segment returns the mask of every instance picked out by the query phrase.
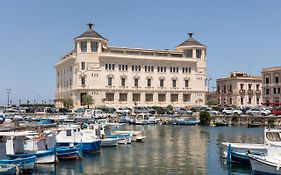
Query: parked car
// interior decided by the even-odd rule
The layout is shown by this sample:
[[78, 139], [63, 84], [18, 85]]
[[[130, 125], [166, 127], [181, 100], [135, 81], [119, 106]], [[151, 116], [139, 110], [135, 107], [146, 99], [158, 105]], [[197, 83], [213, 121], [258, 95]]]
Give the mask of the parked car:
[[87, 109], [85, 112], [84, 116], [87, 117], [95, 118], [96, 119], [103, 119], [107, 117], [105, 113], [101, 110], [97, 109]]
[[244, 113], [241, 111], [242, 110], [232, 108], [230, 107], [226, 107], [228, 108], [224, 108], [222, 112], [223, 115], [240, 115]]
[[262, 110], [261, 110], [257, 108], [254, 108], [250, 109], [247, 111], [246, 112], [247, 115], [251, 115], [254, 116], [259, 115], [266, 116], [270, 114], [269, 112]]
[[151, 114], [155, 114], [155, 109], [154, 109], [151, 107], [147, 107], [148, 112]]
[[211, 108], [206, 108], [205, 111], [209, 113], [211, 115], [218, 115], [221, 113], [218, 111], [214, 110]]
[[281, 107], [276, 107], [278, 108], [273, 108], [272, 110], [272, 114], [276, 116], [279, 115], [281, 115]]
[[[59, 108], [58, 112], [62, 114], [67, 114], [72, 111], [66, 108]], [[37, 111], [37, 110], [36, 109], [36, 111]]]
[[131, 113], [131, 109], [126, 107], [120, 107], [116, 109], [116, 113], [119, 114], [130, 114]]
[[186, 115], [184, 114], [191, 115], [194, 113], [192, 111], [182, 107], [181, 108], [177, 108], [176, 112], [181, 115]]
[[145, 107], [134, 107], [134, 113], [148, 113], [149, 112], [147, 108]]

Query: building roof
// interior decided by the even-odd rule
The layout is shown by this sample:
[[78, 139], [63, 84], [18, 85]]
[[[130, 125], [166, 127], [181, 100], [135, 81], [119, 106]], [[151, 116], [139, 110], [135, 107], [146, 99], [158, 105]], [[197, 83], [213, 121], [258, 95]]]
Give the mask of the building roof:
[[106, 40], [108, 40], [100, 35], [100, 34], [93, 30], [92, 26], [94, 25], [90, 23], [86, 25], [90, 26], [89, 27], [87, 31], [83, 33], [79, 36], [74, 39], [81, 38], [98, 38]]
[[196, 40], [192, 37], [193, 33], [188, 33], [189, 37], [188, 39], [179, 45], [177, 46], [201, 46], [205, 47], [206, 46], [200, 43], [200, 42]]

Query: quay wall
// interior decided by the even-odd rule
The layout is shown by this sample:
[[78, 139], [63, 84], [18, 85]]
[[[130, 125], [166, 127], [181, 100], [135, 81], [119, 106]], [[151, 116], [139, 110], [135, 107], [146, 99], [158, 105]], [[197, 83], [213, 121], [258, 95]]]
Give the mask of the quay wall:
[[218, 120], [222, 120], [226, 122], [230, 125], [246, 125], [254, 123], [258, 124], [261, 126], [281, 126], [281, 116], [211, 116], [211, 123]]

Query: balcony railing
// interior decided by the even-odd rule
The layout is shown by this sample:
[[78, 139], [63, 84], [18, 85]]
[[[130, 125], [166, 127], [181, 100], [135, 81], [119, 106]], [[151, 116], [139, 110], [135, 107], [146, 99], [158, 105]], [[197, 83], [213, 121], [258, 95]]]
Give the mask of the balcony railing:
[[245, 95], [245, 91], [246, 92], [244, 89], [240, 89], [239, 92], [240, 95]]
[[261, 95], [261, 91], [259, 90], [257, 90], [255, 91], [256, 95]]
[[249, 89], [248, 91], [247, 89], [247, 94], [249, 95], [253, 95], [254, 91], [253, 93], [253, 90]]

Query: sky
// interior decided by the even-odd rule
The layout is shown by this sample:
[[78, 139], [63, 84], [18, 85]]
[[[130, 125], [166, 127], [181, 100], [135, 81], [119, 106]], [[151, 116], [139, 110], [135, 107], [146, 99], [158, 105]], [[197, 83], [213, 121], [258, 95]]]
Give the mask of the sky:
[[253, 75], [261, 75], [261, 70], [266, 67], [281, 66], [280, 52], [281, 48], [281, 0], [235, 0], [231, 1], [223, 0], [214, 0], [210, 1], [202, 0], [121, 0], [117, 1], [113, 0], [80, 0], [50, 0], [46, 1], [40, 0], [10, 0], [1, 2], [0, 11], [0, 61], [1, 65], [0, 72], [1, 77], [0, 86], [0, 105], [7, 105], [7, 89], [11, 89], [10, 98], [13, 104], [26, 103], [26, 100], [39, 102], [53, 100], [55, 93], [56, 79], [54, 66], [59, 59], [74, 48], [74, 38], [87, 30], [86, 23], [95, 23], [94, 29], [109, 41], [110, 46], [152, 49], [173, 49], [188, 38], [186, 33], [193, 32], [195, 39], [207, 46], [207, 60], [208, 78], [211, 78], [210, 88], [215, 87], [216, 79], [228, 76], [233, 71], [243, 71]]

